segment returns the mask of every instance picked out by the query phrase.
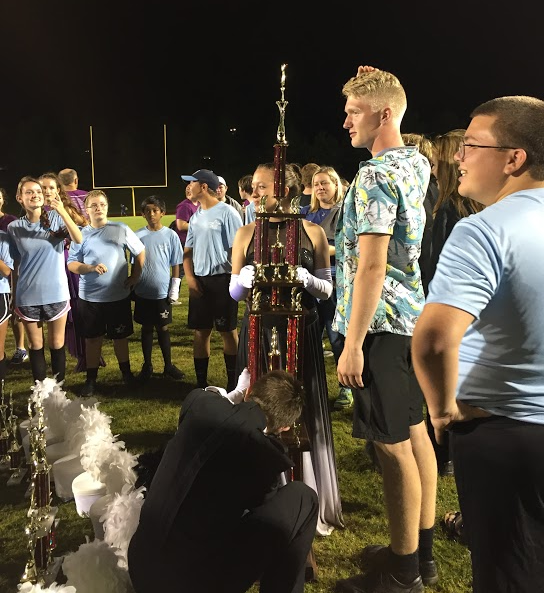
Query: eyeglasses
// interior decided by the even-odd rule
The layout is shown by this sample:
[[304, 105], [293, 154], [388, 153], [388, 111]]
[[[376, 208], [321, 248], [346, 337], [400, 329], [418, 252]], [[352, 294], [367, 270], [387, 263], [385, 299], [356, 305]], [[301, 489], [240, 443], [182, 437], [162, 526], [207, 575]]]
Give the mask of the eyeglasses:
[[94, 203], [96, 204], [91, 204], [87, 206], [86, 205], [86, 209], [97, 211], [98, 209], [107, 208], [108, 204], [104, 203]]
[[458, 152], [460, 156], [460, 160], [464, 160], [465, 156], [465, 148], [474, 148], [495, 149], [499, 150], [510, 149], [515, 149], [518, 147], [502, 146], [494, 146], [484, 145], [468, 144], [461, 142], [458, 148]]

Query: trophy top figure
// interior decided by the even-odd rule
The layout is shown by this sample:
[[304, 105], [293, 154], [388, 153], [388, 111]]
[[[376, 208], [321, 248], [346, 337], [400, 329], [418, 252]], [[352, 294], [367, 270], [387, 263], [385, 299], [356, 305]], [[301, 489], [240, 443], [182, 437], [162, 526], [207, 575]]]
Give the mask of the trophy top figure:
[[285, 100], [285, 94], [286, 70], [287, 64], [281, 64], [281, 100], [276, 101], [280, 114], [280, 119], [277, 131], [277, 142], [282, 145], [287, 146], [288, 144], [286, 139], [285, 124], [285, 112], [288, 101]]

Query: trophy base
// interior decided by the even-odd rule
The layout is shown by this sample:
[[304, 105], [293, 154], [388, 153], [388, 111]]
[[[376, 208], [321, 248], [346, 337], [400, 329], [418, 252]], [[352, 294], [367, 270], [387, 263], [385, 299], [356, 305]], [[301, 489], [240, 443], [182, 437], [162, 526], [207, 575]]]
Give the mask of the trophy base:
[[27, 468], [19, 468], [21, 469], [15, 471], [10, 477], [7, 482], [7, 486], [13, 486], [18, 485], [21, 483], [27, 472]]

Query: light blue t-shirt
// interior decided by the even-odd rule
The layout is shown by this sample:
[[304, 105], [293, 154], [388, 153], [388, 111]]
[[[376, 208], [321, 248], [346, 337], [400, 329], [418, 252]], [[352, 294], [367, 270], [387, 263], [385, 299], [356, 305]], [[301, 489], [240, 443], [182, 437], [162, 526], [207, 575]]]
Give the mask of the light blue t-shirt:
[[244, 221], [246, 225], [256, 220], [255, 206], [255, 202], [251, 201], [245, 208]]
[[359, 235], [367, 233], [391, 235], [387, 253], [386, 275], [381, 297], [367, 333], [385, 332], [410, 336], [424, 304], [424, 297], [418, 260], [426, 217], [423, 203], [430, 177], [430, 163], [414, 146], [386, 149], [361, 165], [359, 170], [343, 201], [337, 224], [335, 237], [336, 259], [337, 307], [332, 328], [346, 336], [350, 320], [354, 281], [359, 261]]
[[63, 302], [69, 300], [69, 293], [64, 254], [64, 237], [56, 237], [51, 233], [65, 227], [64, 221], [56, 211], [51, 210], [47, 212], [50, 228], [45, 228], [40, 221], [32, 223], [25, 217], [11, 222], [7, 228], [10, 244], [11, 253], [14, 260], [20, 261], [19, 265], [16, 296], [16, 306], [35, 306]]
[[164, 225], [159, 231], [152, 231], [145, 227], [136, 230], [136, 236], [141, 240], [145, 247], [146, 257], [141, 277], [135, 288], [136, 295], [143, 298], [155, 300], [167, 298], [171, 276], [170, 267], [176, 265], [182, 265], [183, 258], [180, 241], [176, 232]]
[[231, 249], [237, 229], [242, 226], [242, 219], [236, 210], [224, 202], [220, 202], [206, 211], [200, 207], [190, 220], [185, 248], [193, 248], [193, 267], [195, 276], [208, 276], [231, 273], [232, 265]]
[[93, 265], [104, 263], [108, 271], [101, 275], [96, 272], [80, 275], [79, 290], [79, 297], [85, 300], [93, 302], [112, 302], [124, 299], [130, 295], [130, 289], [123, 287], [128, 275], [127, 251], [135, 257], [144, 250], [144, 245], [132, 230], [125, 223], [108, 221], [103, 227], [93, 228], [90, 224], [82, 229], [83, 240], [81, 245], [71, 244], [67, 262], [78, 262]]
[[[0, 230], [0, 260], [3, 261], [13, 272], [14, 265], [12, 257], [10, 253], [9, 237], [6, 232]], [[9, 279], [9, 277], [5, 277], [0, 274], [0, 294], [10, 293], [11, 289]]]
[[542, 305], [544, 294], [544, 277], [542, 273], [541, 258], [544, 251], [544, 188], [517, 192], [488, 207], [481, 212], [460, 220], [455, 226], [441, 252], [436, 272], [430, 284], [427, 302], [446, 304], [470, 313], [475, 319], [462, 338], [459, 355], [458, 399], [486, 410], [493, 414], [531, 423], [544, 424], [544, 309]]

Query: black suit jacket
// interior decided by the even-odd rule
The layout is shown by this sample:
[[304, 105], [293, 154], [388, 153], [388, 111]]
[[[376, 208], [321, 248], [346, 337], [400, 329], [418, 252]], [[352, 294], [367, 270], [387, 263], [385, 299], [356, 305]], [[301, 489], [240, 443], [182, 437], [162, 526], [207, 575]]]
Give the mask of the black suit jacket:
[[275, 492], [281, 474], [293, 465], [280, 441], [263, 433], [266, 422], [265, 415], [256, 403], [249, 401], [235, 405], [215, 392], [195, 389], [187, 397], [183, 405], [177, 432], [168, 444], [143, 504], [138, 528], [131, 544], [142, 548], [141, 552], [147, 556], [160, 552], [164, 546], [173, 547], [178, 541], [191, 542], [195, 546], [219, 548], [228, 541], [229, 531], [241, 518], [245, 511], [256, 507]]

